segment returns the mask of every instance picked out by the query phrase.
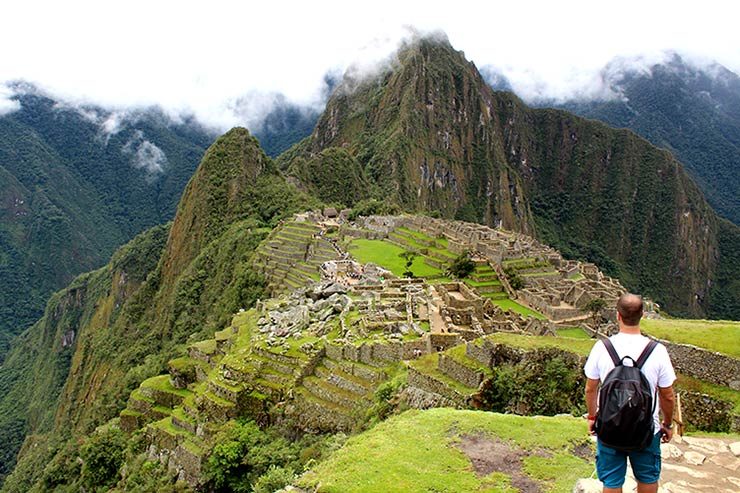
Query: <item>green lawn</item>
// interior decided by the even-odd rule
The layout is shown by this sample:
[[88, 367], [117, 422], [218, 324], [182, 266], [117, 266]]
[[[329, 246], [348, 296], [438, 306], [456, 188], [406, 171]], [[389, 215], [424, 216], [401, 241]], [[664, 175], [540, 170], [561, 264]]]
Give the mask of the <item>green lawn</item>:
[[679, 343], [689, 344], [728, 355], [740, 359], [740, 321], [720, 321], [668, 319], [657, 320], [651, 319], [644, 319], [640, 322], [642, 328], [646, 333], [659, 338]]
[[532, 316], [538, 319], [542, 320], [547, 319], [543, 315], [510, 299], [491, 299], [492, 302], [500, 307], [505, 310], [510, 310], [525, 316]]
[[556, 348], [575, 353], [580, 355], [587, 356], [596, 341], [592, 339], [579, 339], [559, 337], [525, 335], [500, 332], [485, 337], [485, 339], [498, 343], [529, 350], [544, 348]]
[[566, 328], [561, 328], [557, 329], [558, 336], [563, 337], [573, 338], [580, 339], [590, 339], [590, 337], [582, 328], [578, 327], [568, 327]]
[[[389, 270], [397, 276], [402, 277], [405, 270], [405, 260], [398, 255], [406, 251], [402, 248], [385, 241], [379, 240], [357, 239], [350, 244], [350, 252], [359, 262], [364, 263], [372, 262], [381, 266]], [[441, 270], [424, 263], [424, 256], [418, 255], [411, 266], [411, 270], [416, 277], [430, 277], [439, 276], [442, 274]]]
[[440, 408], [424, 411], [412, 410], [391, 418], [368, 431], [350, 438], [342, 448], [299, 479], [298, 486], [323, 493], [338, 492], [346, 493], [439, 492], [461, 493], [472, 492], [514, 492], [519, 490], [512, 487], [510, 474], [495, 470], [491, 474], [479, 476], [474, 471], [470, 460], [456, 445], [470, 437], [504, 443], [508, 447], [515, 447], [522, 452], [521, 473], [540, 483], [543, 491], [570, 492], [577, 478], [589, 476], [594, 468], [592, 462], [576, 457], [571, 451], [573, 443], [586, 443], [585, 423], [580, 419], [569, 417], [525, 417], [484, 412]]

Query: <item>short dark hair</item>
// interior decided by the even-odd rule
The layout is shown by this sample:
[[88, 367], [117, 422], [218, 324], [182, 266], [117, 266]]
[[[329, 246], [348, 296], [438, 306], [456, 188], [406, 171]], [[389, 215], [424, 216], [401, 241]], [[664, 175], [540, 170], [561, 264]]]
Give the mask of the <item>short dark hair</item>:
[[643, 313], [643, 301], [641, 296], [629, 293], [624, 293], [619, 299], [617, 303], [617, 310], [625, 325], [632, 326], [638, 325]]

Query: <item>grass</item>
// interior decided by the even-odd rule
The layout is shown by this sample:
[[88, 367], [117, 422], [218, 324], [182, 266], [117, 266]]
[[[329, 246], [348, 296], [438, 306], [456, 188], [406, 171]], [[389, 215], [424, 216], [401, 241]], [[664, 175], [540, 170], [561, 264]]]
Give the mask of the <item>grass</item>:
[[557, 337], [524, 335], [508, 333], [496, 333], [484, 338], [494, 342], [521, 348], [527, 350], [552, 347], [575, 353], [580, 355], [587, 356], [596, 341], [592, 339], [580, 339]]
[[546, 458], [531, 455], [523, 460], [523, 471], [536, 480], [543, 481], [544, 491], [570, 492], [577, 478], [589, 476], [593, 469], [592, 464], [569, 453], [572, 443], [582, 443], [586, 435], [583, 420], [567, 417], [524, 417], [476, 411], [467, 411], [439, 408], [425, 411], [411, 410], [379, 424], [368, 432], [350, 438], [343, 447], [298, 480], [298, 486], [324, 493], [337, 492], [349, 493], [398, 492], [503, 492], [516, 491], [511, 488], [509, 475], [499, 471], [481, 478], [473, 472], [470, 459], [455, 446], [464, 435], [481, 435], [509, 443], [526, 451], [540, 451], [550, 456]]
[[579, 339], [592, 339], [582, 328], [578, 327], [567, 327], [565, 328], [561, 328], [557, 329], [558, 336], [563, 337]]
[[432, 377], [442, 382], [463, 396], [467, 396], [471, 395], [477, 391], [477, 389], [468, 387], [454, 379], [443, 373], [438, 369], [439, 353], [433, 353], [411, 361], [409, 364], [411, 367], [424, 374]]
[[140, 386], [142, 388], [149, 388], [161, 391], [167, 393], [175, 394], [184, 397], [188, 396], [191, 392], [186, 389], [179, 389], [174, 387], [171, 383], [169, 374], [165, 374], [149, 378], [143, 381]]
[[677, 382], [676, 386], [680, 389], [703, 393], [727, 402], [730, 402], [733, 406], [733, 414], [740, 414], [740, 391], [733, 390], [727, 387], [714, 384], [682, 374], [678, 374]]
[[491, 301], [498, 306], [505, 310], [510, 310], [525, 316], [532, 316], [536, 318], [544, 321], [546, 317], [539, 313], [512, 300], [508, 299], [492, 299]]
[[666, 319], [642, 319], [641, 324], [642, 329], [647, 333], [655, 337], [678, 343], [689, 344], [737, 358], [740, 358], [740, 321], [721, 321]]
[[[350, 245], [350, 252], [359, 262], [364, 263], [372, 262], [381, 266], [392, 272], [395, 276], [402, 277], [406, 269], [405, 264], [405, 260], [398, 256], [406, 250], [390, 243], [380, 240], [356, 239]], [[419, 255], [415, 258], [410, 270], [418, 277], [434, 277], [442, 274], [441, 270], [424, 263], [424, 257]]]

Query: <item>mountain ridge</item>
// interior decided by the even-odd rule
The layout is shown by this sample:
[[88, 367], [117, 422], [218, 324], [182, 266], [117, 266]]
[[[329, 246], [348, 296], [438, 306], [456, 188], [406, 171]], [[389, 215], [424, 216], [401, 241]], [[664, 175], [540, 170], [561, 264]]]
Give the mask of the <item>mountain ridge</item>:
[[[531, 109], [509, 93], [495, 93], [486, 85], [474, 65], [442, 39], [420, 39], [406, 45], [386, 68], [369, 79], [354, 80], [351, 73], [338, 87], [311, 136], [278, 158], [281, 169], [294, 169], [294, 178], [305, 181], [308, 188], [319, 186], [312, 177], [295, 172], [302, 158], [307, 164], [329, 148], [342, 149], [355, 159], [377, 190], [370, 189], [372, 198], [397, 204], [408, 211], [432, 211], [444, 217], [479, 222], [525, 232], [534, 232], [569, 255], [594, 261], [611, 273], [624, 279], [630, 289], [648, 294], [676, 314], [697, 316], [718, 311], [711, 306], [711, 286], [717, 263], [729, 256], [717, 253], [717, 217], [672, 155], [655, 148], [634, 133], [616, 130], [562, 111]], [[632, 211], [637, 217], [623, 222], [622, 210]], [[610, 228], [608, 233], [593, 228], [600, 224]], [[355, 196], [347, 183], [346, 196]], [[619, 204], [609, 199], [618, 192]], [[589, 189], [579, 188], [585, 179]]]

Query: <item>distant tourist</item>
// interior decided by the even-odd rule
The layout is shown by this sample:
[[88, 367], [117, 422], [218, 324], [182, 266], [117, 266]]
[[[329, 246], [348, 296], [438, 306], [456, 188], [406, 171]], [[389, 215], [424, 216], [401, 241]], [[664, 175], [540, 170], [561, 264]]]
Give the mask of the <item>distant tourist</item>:
[[[639, 323], [643, 313], [642, 297], [632, 294], [623, 294], [617, 303], [618, 334], [595, 344], [585, 365], [587, 415], [589, 432], [598, 436], [596, 465], [598, 476], [604, 485], [603, 493], [621, 493], [626, 473], [626, 462], [628, 457], [638, 485], [638, 493], [657, 493], [661, 469], [660, 442], [669, 442], [672, 437], [672, 420], [674, 405], [673, 385], [676, 376], [666, 348], [640, 334]], [[663, 422], [658, 419], [662, 410]]]

